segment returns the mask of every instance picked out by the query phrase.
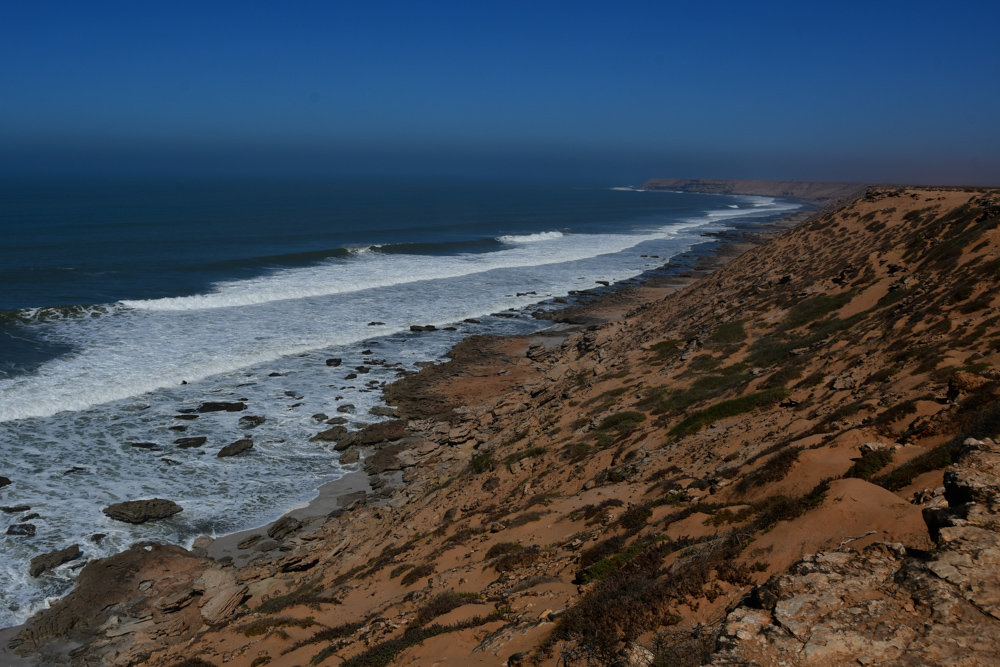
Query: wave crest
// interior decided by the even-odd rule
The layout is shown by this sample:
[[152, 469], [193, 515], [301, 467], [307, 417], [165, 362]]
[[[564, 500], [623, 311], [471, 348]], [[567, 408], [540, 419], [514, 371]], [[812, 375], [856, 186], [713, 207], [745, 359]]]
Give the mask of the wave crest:
[[524, 235], [505, 235], [497, 238], [498, 241], [509, 244], [515, 244], [532, 243], [557, 239], [564, 236], [562, 232], [556, 231], [550, 231]]

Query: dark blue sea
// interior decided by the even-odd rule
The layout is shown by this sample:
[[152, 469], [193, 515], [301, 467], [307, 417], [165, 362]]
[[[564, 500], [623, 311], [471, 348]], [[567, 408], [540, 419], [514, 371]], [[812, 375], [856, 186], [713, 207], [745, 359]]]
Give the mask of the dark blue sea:
[[[437, 359], [462, 337], [474, 333], [524, 333], [545, 327], [529, 311], [554, 307], [552, 298], [640, 276], [706, 240], [703, 234], [779, 217], [800, 204], [771, 198], [648, 192], [626, 187], [515, 186], [384, 183], [70, 182], [0, 182], [0, 474], [13, 482], [0, 490], [0, 506], [30, 506], [30, 510], [0, 514], [7, 524], [32, 523], [35, 536], [0, 535], [0, 626], [13, 624], [73, 585], [73, 564], [35, 580], [25, 573], [31, 556], [79, 542], [86, 558], [106, 556], [142, 539], [186, 544], [199, 534], [217, 535], [265, 523], [313, 496], [318, 486], [345, 473], [333, 451], [308, 439], [323, 427], [311, 416], [351, 403], [353, 426], [378, 420], [368, 412], [381, 401], [381, 387], [418, 362]], [[185, 510], [167, 521], [137, 526], [115, 523], [100, 512], [109, 502], [148, 497], [170, 498]], [[247, 413], [267, 418], [253, 433], [254, 449], [231, 460], [214, 456], [220, 447], [247, 435], [236, 420]], [[245, 413], [207, 413], [187, 422], [175, 417], [207, 400], [247, 400]], [[207, 436], [201, 448], [180, 449], [173, 442], [180, 436]], [[347, 372], [376, 358], [387, 362], [350, 381]], [[412, 333], [412, 324], [438, 326], [436, 333]], [[342, 367], [326, 366], [330, 357], [343, 358]], [[97, 532], [108, 535], [97, 545], [89, 537]], [[512, 318], [490, 316], [501, 311], [518, 315]]]

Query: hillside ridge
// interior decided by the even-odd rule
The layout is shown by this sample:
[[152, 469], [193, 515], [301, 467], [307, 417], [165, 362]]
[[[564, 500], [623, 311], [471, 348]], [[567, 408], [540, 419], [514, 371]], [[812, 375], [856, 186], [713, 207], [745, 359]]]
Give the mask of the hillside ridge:
[[692, 272], [689, 284], [633, 287], [593, 301], [589, 317], [529, 337], [470, 337], [455, 347], [448, 360], [387, 388], [392, 420], [323, 436], [359, 465], [368, 491], [345, 496], [333, 509], [300, 513], [231, 540], [201, 540], [193, 550], [147, 544], [84, 566], [75, 590], [20, 628], [12, 650], [41, 664], [274, 667], [314, 665], [712, 665], [989, 664], [998, 661], [1000, 525], [1000, 235], [1000, 191], [991, 188], [874, 188], [738, 254], [708, 274]]

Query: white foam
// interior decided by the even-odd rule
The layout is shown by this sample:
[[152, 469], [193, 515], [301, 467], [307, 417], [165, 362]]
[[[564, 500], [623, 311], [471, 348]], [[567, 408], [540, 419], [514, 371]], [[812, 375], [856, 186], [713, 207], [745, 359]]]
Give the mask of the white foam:
[[506, 235], [498, 237], [499, 241], [510, 244], [517, 244], [532, 243], [562, 238], [564, 235], [560, 232], [554, 230], [549, 232], [543, 232], [526, 235]]

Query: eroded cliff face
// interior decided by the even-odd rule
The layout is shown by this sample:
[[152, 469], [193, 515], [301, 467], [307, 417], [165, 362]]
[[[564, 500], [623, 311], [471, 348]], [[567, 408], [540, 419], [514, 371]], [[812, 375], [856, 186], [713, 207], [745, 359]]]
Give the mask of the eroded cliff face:
[[994, 191], [950, 189], [873, 189], [843, 208], [827, 211], [736, 258], [678, 293], [666, 288], [640, 288], [593, 306], [606, 323], [521, 339], [470, 339], [455, 349], [452, 362], [427, 369], [387, 393], [405, 424], [381, 441], [373, 428], [357, 435], [331, 434], [346, 456], [360, 455], [374, 491], [329, 514], [302, 518], [243, 541], [230, 562], [207, 558], [208, 551], [155, 547], [87, 565], [75, 592], [34, 619], [20, 637], [18, 651], [51, 664], [247, 665], [526, 664], [856, 664], [869, 659], [908, 664], [995, 663], [995, 564], [996, 438], [1000, 433], [1000, 295], [1000, 196]]

